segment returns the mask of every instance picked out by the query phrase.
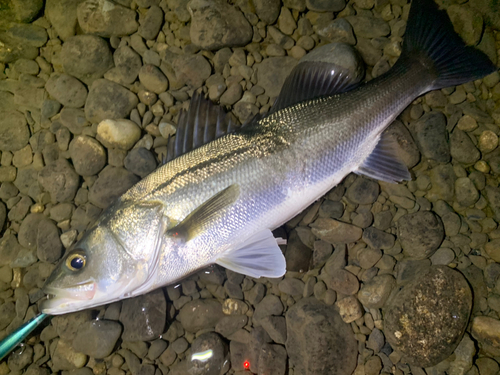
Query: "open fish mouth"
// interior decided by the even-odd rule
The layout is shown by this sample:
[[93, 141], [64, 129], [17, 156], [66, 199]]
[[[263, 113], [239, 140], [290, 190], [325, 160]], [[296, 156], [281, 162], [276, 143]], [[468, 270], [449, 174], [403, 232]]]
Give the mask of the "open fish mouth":
[[93, 299], [95, 294], [97, 290], [97, 286], [94, 281], [90, 281], [67, 288], [55, 288], [47, 287], [43, 289], [48, 296], [48, 300], [50, 300], [62, 298], [76, 300], [89, 300]]

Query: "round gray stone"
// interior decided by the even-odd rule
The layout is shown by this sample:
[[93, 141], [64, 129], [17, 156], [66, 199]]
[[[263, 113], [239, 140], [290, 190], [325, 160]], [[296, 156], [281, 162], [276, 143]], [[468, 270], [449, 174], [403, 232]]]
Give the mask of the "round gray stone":
[[8, 111], [0, 112], [0, 149], [3, 151], [16, 151], [21, 149], [27, 145], [29, 140], [30, 134], [28, 126], [24, 115], [19, 112], [11, 110], [13, 111]]
[[84, 106], [87, 96], [87, 89], [79, 80], [69, 75], [56, 73], [52, 75], [45, 85], [47, 92], [55, 99], [65, 107], [75, 108], [79, 108]]
[[151, 152], [145, 148], [139, 147], [131, 150], [126, 156], [124, 161], [124, 165], [126, 169], [142, 178], [146, 176], [155, 170], [157, 165], [155, 158]]
[[89, 191], [89, 201], [96, 206], [104, 209], [116, 199], [136, 183], [140, 180], [138, 177], [132, 173], [122, 168], [118, 167], [106, 166], [101, 172]]
[[106, 163], [106, 152], [100, 143], [96, 140], [88, 136], [83, 135], [81, 136], [77, 136], [70, 142], [69, 149], [70, 155], [76, 172], [82, 176], [90, 176], [95, 175], [103, 169]]
[[444, 239], [444, 228], [441, 219], [433, 213], [428, 211], [424, 211], [405, 215], [398, 220], [398, 237], [404, 252], [413, 259], [424, 259], [432, 255], [437, 249]]
[[77, 351], [97, 359], [105, 358], [111, 354], [122, 332], [122, 327], [120, 323], [114, 321], [104, 320], [93, 320], [82, 324], [79, 329], [73, 342], [73, 348]]

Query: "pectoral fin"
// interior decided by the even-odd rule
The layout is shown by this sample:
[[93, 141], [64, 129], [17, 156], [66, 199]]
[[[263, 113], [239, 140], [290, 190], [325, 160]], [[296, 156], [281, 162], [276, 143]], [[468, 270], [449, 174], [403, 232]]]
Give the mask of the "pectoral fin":
[[195, 237], [206, 229], [223, 211], [226, 208], [233, 204], [238, 199], [240, 192], [239, 185], [233, 184], [221, 191], [206, 201], [192, 212], [182, 221], [174, 227], [166, 231], [166, 235], [186, 242]]
[[257, 278], [262, 277], [267, 277], [274, 278], [283, 276], [286, 271], [286, 263], [282, 252], [278, 245], [284, 243], [281, 238], [275, 238], [270, 230], [266, 229], [257, 234], [246, 243], [240, 247], [222, 254], [215, 262], [220, 265], [233, 271], [253, 277]]

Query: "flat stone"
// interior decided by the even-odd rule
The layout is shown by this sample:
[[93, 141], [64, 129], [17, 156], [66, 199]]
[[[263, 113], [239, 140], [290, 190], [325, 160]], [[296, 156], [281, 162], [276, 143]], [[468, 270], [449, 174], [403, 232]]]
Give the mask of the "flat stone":
[[257, 79], [258, 85], [262, 86], [265, 90], [266, 95], [270, 97], [277, 97], [282, 87], [285, 80], [297, 63], [296, 59], [286, 56], [288, 57], [271, 57], [263, 60], [257, 67]]
[[195, 0], [190, 3], [190, 8], [192, 16], [190, 32], [190, 37], [193, 43], [203, 49], [215, 50], [225, 47], [232, 47], [243, 46], [251, 41], [253, 33], [252, 27], [241, 12], [224, 1], [220, 0], [215, 0], [209, 3], [199, 0]]
[[[389, 249], [393, 247], [395, 242], [395, 238], [392, 234], [388, 233], [374, 227], [369, 227], [364, 229], [362, 238], [364, 242], [368, 244], [372, 249]], [[391, 211], [384, 211], [389, 213]], [[390, 216], [392, 220], [392, 215], [390, 215]]]
[[384, 330], [387, 340], [391, 346], [404, 354], [405, 361], [411, 364], [426, 367], [434, 366], [451, 355], [460, 342], [468, 322], [472, 306], [472, 292], [465, 278], [458, 272], [446, 266], [432, 266], [423, 274], [419, 274], [394, 296], [384, 309]]
[[84, 135], [82, 136], [77, 136], [70, 142], [69, 149], [70, 155], [76, 172], [82, 176], [90, 176], [95, 175], [103, 169], [106, 163], [106, 152], [100, 143], [92, 138]]
[[374, 277], [369, 281], [363, 284], [360, 290], [357, 295], [360, 302], [367, 308], [381, 308], [385, 303], [389, 297], [396, 283], [392, 275], [386, 275], [378, 275]]
[[457, 161], [466, 164], [471, 164], [476, 162], [480, 157], [480, 153], [472, 141], [466, 133], [457, 128], [450, 134], [450, 148], [451, 156]]
[[156, 5], [152, 5], [147, 11], [142, 21], [140, 21], [140, 25], [137, 33], [147, 40], [154, 40], [158, 34], [160, 30], [164, 20], [164, 15], [162, 9]]
[[61, 40], [65, 41], [76, 34], [76, 29], [78, 24], [77, 13], [77, 7], [81, 2], [81, 0], [47, 0], [45, 6], [45, 14]]
[[167, 310], [167, 304], [162, 290], [159, 289], [144, 295], [129, 299], [123, 301], [119, 320], [123, 325], [123, 330], [122, 339], [126, 341], [146, 341], [156, 339], [164, 332]]
[[347, 197], [355, 204], [371, 204], [375, 202], [380, 192], [380, 188], [377, 182], [360, 176], [358, 176], [354, 182], [347, 188], [346, 193]]
[[103, 209], [107, 207], [116, 199], [136, 183], [140, 180], [138, 177], [125, 169], [118, 167], [106, 166], [100, 173], [97, 179], [92, 186], [89, 192], [89, 201], [96, 206]]
[[25, 117], [24, 115], [16, 111], [13, 110], [9, 111], [0, 112], [0, 149], [3, 151], [13, 151], [20, 150], [28, 144], [30, 134]]
[[168, 80], [166, 76], [162, 72], [162, 71], [153, 65], [149, 64], [143, 65], [139, 72], [139, 79], [146, 89], [155, 93], [160, 94], [168, 89]]
[[442, 222], [440, 218], [431, 212], [426, 211], [424, 212], [418, 212], [402, 216], [398, 221], [398, 237], [404, 252], [414, 259], [424, 259], [432, 255], [437, 249], [444, 239], [444, 230]]
[[139, 25], [136, 20], [136, 12], [130, 9], [113, 2], [106, 0], [86, 0], [79, 4], [77, 8], [77, 15], [79, 24], [85, 33], [90, 34], [94, 34], [108, 38], [114, 36], [124, 36], [132, 34], [137, 31]]
[[332, 244], [345, 243], [351, 243], [360, 239], [362, 235], [362, 229], [353, 225], [327, 218], [318, 218], [315, 222], [311, 224], [312, 231], [316, 236], [325, 241]]
[[142, 178], [146, 176], [155, 170], [157, 166], [156, 160], [153, 154], [148, 150], [142, 147], [138, 147], [131, 150], [126, 156], [124, 161], [124, 165], [126, 169]]
[[446, 129], [446, 118], [442, 112], [436, 111], [435, 111], [424, 114], [419, 120], [412, 124], [412, 133], [423, 156], [427, 158], [435, 160], [442, 163], [447, 163], [450, 159], [450, 147], [448, 141], [448, 133]]
[[121, 119], [126, 118], [138, 103], [138, 99], [136, 95], [122, 86], [113, 82], [103, 79], [98, 79], [92, 84], [85, 105], [85, 114], [88, 121], [96, 123], [108, 119]]
[[52, 200], [52, 202], [69, 202], [74, 198], [79, 185], [79, 177], [70, 163], [64, 159], [59, 159], [43, 168], [39, 175], [39, 181], [45, 190], [49, 192]]
[[224, 316], [221, 305], [217, 300], [211, 299], [206, 299], [204, 300], [196, 300], [186, 303], [181, 309], [178, 316], [179, 320], [186, 331], [195, 333], [197, 331], [215, 326], [219, 320]]
[[105, 40], [97, 36], [91, 35], [78, 35], [70, 38], [63, 44], [61, 52], [61, 60], [65, 73], [75, 77], [88, 85], [92, 84], [93, 81], [103, 76], [103, 74], [113, 66], [113, 61], [110, 49]]
[[84, 106], [87, 96], [87, 89], [79, 80], [66, 74], [62, 74], [54, 73], [46, 83], [45, 88], [50, 95], [65, 107], [75, 108], [79, 108]]
[[111, 354], [122, 331], [122, 327], [118, 322], [106, 320], [92, 320], [94, 321], [87, 322], [80, 326], [81, 329], [78, 332], [73, 342], [73, 348], [77, 351], [97, 359], [105, 358]]
[[294, 305], [286, 312], [287, 334], [286, 349], [291, 363], [297, 373], [318, 375], [323, 374], [350, 375], [356, 366], [357, 354], [357, 344], [351, 329], [331, 307], [313, 298], [304, 298]]

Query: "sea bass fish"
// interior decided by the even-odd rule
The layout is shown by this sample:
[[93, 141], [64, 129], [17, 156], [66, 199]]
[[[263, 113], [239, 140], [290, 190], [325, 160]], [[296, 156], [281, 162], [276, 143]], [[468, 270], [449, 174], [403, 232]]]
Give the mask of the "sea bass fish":
[[414, 0], [411, 7], [401, 57], [388, 72], [362, 85], [353, 85], [348, 73], [325, 63], [315, 62], [301, 63], [286, 83], [275, 105], [269, 114], [182, 155], [165, 164], [131, 188], [109, 207], [79, 241], [69, 249], [46, 282], [44, 290], [50, 297], [40, 306], [43, 313], [56, 315], [93, 307], [141, 294], [175, 282], [213, 263], [253, 277], [281, 277], [285, 272], [285, 261], [281, 250], [271, 231], [295, 216], [339, 183], [351, 172], [381, 180], [395, 182], [410, 179], [410, 174], [383, 132], [394, 119], [415, 99], [428, 91], [463, 83], [483, 77], [497, 69], [482, 52], [466, 46], [455, 32], [445, 12], [438, 9], [433, 0]]

